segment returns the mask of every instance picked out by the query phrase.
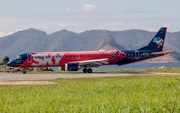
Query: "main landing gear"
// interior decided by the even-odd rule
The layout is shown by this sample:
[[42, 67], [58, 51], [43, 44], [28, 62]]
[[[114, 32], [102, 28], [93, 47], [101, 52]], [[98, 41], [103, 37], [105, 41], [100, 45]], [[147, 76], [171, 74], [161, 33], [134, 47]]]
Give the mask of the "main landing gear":
[[85, 73], [92, 73], [92, 69], [90, 68], [86, 69], [88, 68], [84, 68], [83, 71]]
[[26, 69], [21, 70], [23, 71], [23, 74], [26, 74]]

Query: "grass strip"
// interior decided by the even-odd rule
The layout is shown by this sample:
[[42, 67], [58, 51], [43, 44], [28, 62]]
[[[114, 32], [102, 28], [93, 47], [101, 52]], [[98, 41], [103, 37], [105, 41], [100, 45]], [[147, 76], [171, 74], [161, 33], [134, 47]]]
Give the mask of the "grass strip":
[[62, 85], [50, 85], [20, 86], [0, 86], [0, 112], [71, 112], [119, 112], [180, 112], [180, 95], [180, 76], [176, 75], [144, 75], [142, 76], [128, 76], [99, 78], [65, 79], [60, 78], [60, 79], [51, 80], [49, 81], [58, 82]]

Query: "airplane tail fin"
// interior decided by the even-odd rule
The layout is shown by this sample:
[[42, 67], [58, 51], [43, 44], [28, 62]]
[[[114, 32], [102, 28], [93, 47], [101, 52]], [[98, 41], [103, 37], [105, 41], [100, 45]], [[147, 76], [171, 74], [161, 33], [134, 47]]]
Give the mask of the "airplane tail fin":
[[152, 50], [156, 52], [164, 50], [163, 49], [165, 39], [166, 33], [167, 28], [166, 27], [162, 27], [164, 28], [161, 28], [151, 41], [148, 45], [144, 47], [139, 49], [140, 50]]

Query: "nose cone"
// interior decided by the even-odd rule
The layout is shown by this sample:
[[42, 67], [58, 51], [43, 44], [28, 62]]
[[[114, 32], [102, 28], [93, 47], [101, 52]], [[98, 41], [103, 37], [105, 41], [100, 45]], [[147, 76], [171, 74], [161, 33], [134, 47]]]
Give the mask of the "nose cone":
[[6, 64], [8, 66], [14, 67], [13, 64], [14, 66], [14, 61], [11, 61]]
[[22, 64], [18, 62], [17, 64], [16, 60], [13, 60], [9, 62], [5, 65], [13, 67], [17, 67], [21, 65]]
[[5, 65], [10, 66], [11, 66], [11, 63], [9, 62]]

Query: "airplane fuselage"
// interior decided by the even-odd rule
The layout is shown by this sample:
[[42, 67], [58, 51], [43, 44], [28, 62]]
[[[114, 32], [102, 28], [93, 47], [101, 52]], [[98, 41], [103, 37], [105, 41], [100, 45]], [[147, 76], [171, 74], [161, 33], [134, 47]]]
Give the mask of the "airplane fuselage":
[[[24, 67], [22, 68], [31, 67], [60, 67], [65, 68], [65, 64], [69, 63], [70, 62], [87, 61], [89, 60], [108, 59], [107, 62], [108, 63], [103, 63], [103, 62], [96, 66], [107, 65], [112, 65], [116, 64], [120, 65], [130, 63], [139, 61], [155, 57], [156, 56], [150, 54], [154, 51], [148, 50], [113, 50], [111, 51], [87, 51], [69, 52], [48, 52], [30, 53], [25, 53], [20, 55], [14, 60], [10, 62], [11, 65], [9, 66], [16, 67]], [[84, 67], [83, 65], [82, 67]]]
[[8, 66], [17, 67], [21, 67], [25, 69], [28, 67], [61, 67], [62, 70], [71, 71], [76, 71], [79, 69], [84, 68], [83, 71], [85, 73], [91, 73], [92, 71], [91, 67], [95, 67], [105, 65], [116, 65], [114, 64], [121, 65], [136, 62], [152, 58], [157, 57], [168, 54], [172, 51], [163, 51], [162, 52], [165, 39], [166, 32], [167, 28], [161, 28], [153, 38], [148, 45], [141, 48], [137, 50], [116, 50], [96, 51], [87, 51], [67, 52], [45, 52], [29, 53], [25, 53], [18, 56], [13, 60], [11, 62], [7, 63]]

